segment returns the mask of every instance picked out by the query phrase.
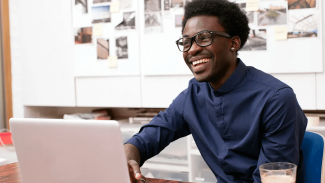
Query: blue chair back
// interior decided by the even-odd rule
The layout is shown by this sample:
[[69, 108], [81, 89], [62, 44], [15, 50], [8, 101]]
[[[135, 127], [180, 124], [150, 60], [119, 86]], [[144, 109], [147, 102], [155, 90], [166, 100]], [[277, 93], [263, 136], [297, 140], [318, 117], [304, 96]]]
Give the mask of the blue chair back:
[[324, 159], [323, 155], [324, 151], [324, 137], [321, 135], [317, 133], [306, 131], [303, 140], [301, 147], [302, 151], [303, 151], [303, 155], [305, 167], [305, 182], [308, 183], [324, 183], [324, 174], [323, 163]]

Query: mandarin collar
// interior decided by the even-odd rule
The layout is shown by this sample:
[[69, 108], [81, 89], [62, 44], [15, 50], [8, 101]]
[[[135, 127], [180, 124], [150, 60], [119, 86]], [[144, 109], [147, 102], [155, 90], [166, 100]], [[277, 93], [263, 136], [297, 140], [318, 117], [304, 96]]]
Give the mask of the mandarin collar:
[[220, 93], [227, 93], [235, 89], [241, 82], [245, 76], [246, 74], [247, 69], [246, 65], [242, 62], [240, 58], [237, 58], [238, 65], [237, 66], [235, 70], [232, 74], [221, 87], [217, 90], [213, 89], [209, 82], [209, 86], [212, 91], [216, 91]]

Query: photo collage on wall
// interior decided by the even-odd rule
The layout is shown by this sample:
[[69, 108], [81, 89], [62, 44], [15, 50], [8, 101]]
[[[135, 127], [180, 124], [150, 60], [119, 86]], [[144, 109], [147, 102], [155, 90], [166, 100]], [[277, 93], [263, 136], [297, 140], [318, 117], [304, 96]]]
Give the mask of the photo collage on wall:
[[280, 26], [287, 27], [287, 39], [300, 38], [312, 38], [317, 37], [319, 22], [319, 16], [317, 13], [317, 0], [259, 0], [259, 7], [257, 11], [246, 11], [246, 0], [232, 0], [232, 2], [236, 2], [238, 5], [247, 16], [249, 23], [251, 29], [246, 43], [240, 51], [248, 51], [263, 50], [267, 50], [267, 42], [272, 40], [267, 40], [268, 36], [268, 29]]
[[[72, 0], [73, 8], [73, 20], [75, 45], [86, 45], [95, 46], [97, 57], [93, 60], [103, 60], [107, 61], [110, 56], [115, 56], [119, 59], [129, 59], [128, 40], [128, 31], [124, 32], [123, 30], [136, 30], [136, 8], [133, 7], [133, 0]], [[115, 47], [115, 52], [111, 50], [110, 45]], [[155, 11], [155, 4], [149, 7]], [[112, 13], [114, 16], [115, 20], [112, 20]], [[152, 21], [151, 24], [155, 24]]]
[[154, 33], [158, 33], [162, 32], [162, 16], [161, 9], [162, 11], [161, 4], [161, 0], [144, 0], [144, 8], [145, 16], [144, 14], [145, 20], [145, 33], [147, 34]]
[[178, 28], [182, 27], [183, 13], [183, 9], [186, 4], [187, 3], [193, 1], [191, 0], [143, 0], [144, 2], [144, 24], [145, 34], [158, 33], [163, 33], [162, 30], [163, 30], [163, 26], [170, 26], [168, 25], [164, 25], [164, 19], [168, 19], [172, 18], [175, 23], [174, 24], [174, 28]]

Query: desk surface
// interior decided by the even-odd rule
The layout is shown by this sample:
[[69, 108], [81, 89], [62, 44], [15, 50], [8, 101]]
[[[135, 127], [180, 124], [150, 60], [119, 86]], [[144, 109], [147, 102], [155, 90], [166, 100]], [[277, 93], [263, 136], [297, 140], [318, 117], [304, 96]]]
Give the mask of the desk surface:
[[[0, 167], [0, 182], [3, 183], [20, 183], [22, 182], [21, 179], [20, 171], [18, 165], [18, 163], [11, 163], [13, 164], [9, 164], [1, 166]], [[147, 178], [147, 179], [146, 183], [182, 183], [178, 181], [165, 180], [159, 179], [155, 179]], [[183, 183], [185, 183], [184, 181]]]

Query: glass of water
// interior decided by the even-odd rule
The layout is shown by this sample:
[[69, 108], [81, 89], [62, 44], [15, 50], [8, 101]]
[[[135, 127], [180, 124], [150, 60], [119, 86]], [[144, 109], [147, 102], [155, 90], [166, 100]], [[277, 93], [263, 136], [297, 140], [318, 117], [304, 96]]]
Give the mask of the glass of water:
[[297, 167], [295, 164], [284, 162], [272, 162], [274, 163], [270, 163], [264, 164], [259, 167], [261, 180], [262, 183], [295, 183], [296, 181], [296, 175]]

